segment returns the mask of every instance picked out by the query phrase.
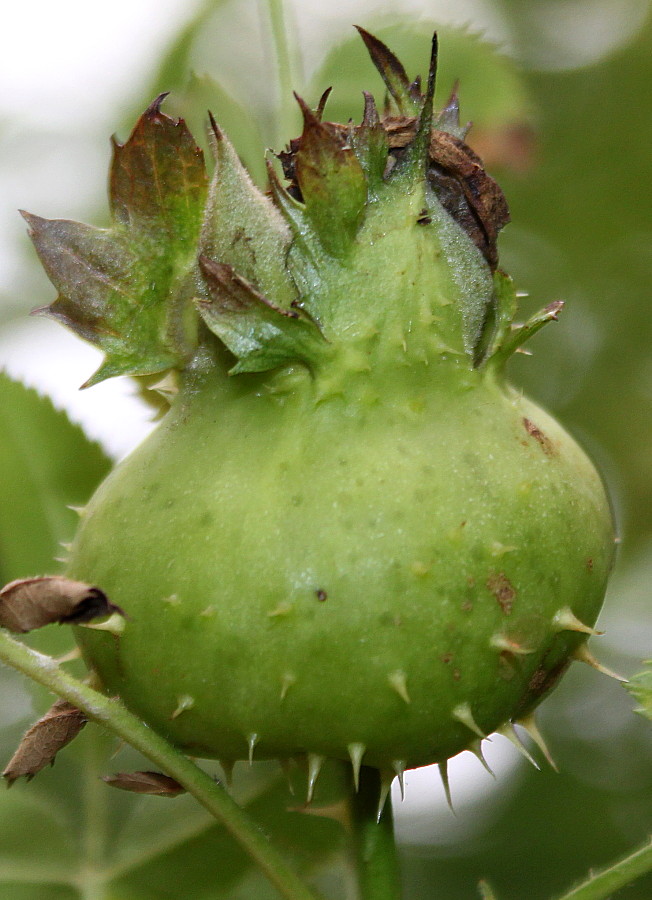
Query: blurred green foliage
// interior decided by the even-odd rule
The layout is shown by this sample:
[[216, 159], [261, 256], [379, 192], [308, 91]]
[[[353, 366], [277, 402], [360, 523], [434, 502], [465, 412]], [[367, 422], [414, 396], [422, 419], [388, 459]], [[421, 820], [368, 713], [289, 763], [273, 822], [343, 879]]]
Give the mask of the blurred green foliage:
[[[596, 457], [609, 484], [624, 544], [605, 618], [614, 635], [606, 661], [632, 675], [651, 650], [642, 646], [652, 629], [648, 582], [652, 571], [652, 317], [648, 300], [652, 279], [652, 118], [646, 105], [652, 73], [652, 22], [648, 21], [630, 44], [592, 65], [566, 71], [521, 70], [469, 33], [441, 31], [438, 99], [441, 106], [459, 76], [462, 117], [476, 122], [468, 140], [487, 157], [509, 200], [513, 221], [501, 239], [501, 264], [530, 295], [524, 303], [523, 316], [558, 298], [568, 301], [561, 320], [535, 340], [533, 357], [512, 362], [511, 378], [563, 420]], [[478, 881], [486, 877], [500, 900], [545, 900], [642, 841], [652, 828], [652, 737], [648, 721], [632, 714], [633, 698], [595, 673], [573, 670], [542, 710], [542, 726], [562, 774], [520, 767], [509, 785], [459, 816], [455, 840], [445, 840], [445, 819], [423, 823], [402, 849], [406, 898], [464, 900], [478, 895]], [[82, 737], [31, 784], [18, 784], [0, 801], [0, 900], [66, 900], [105, 896], [105, 900], [142, 900], [274, 897], [273, 892], [223, 833], [188, 797], [173, 801], [125, 796], [98, 783], [96, 771], [139, 766], [128, 749], [109, 763], [112, 742], [90, 725]], [[43, 399], [0, 376], [0, 573], [2, 580], [49, 571], [75, 526], [68, 505], [82, 505], [109, 466], [103, 455]], [[209, 107], [262, 184], [262, 143], [273, 140], [269, 108], [260, 116], [261, 98], [274, 102], [268, 85], [253, 101], [242, 85], [223, 79], [219, 64], [226, 4], [210, 1], [181, 34], [150, 83], [134, 90], [134, 104], [143, 109], [158, 90], [175, 90], [166, 108], [185, 117], [198, 138]], [[342, 846], [341, 828], [330, 820], [285, 812], [294, 803], [275, 768], [261, 765], [236, 777], [235, 792], [304, 872], [315, 873], [327, 897], [340, 896], [345, 870], [322, 865]], [[328, 53], [319, 71], [297, 87], [311, 104], [332, 83], [327, 118], [361, 117], [361, 87], [383, 93], [356, 35]], [[0, 691], [4, 712], [0, 746], [6, 759], [31, 717], [49, 702], [39, 690], [29, 695], [15, 675], [3, 672]], [[373, 18], [362, 23], [395, 48], [412, 76], [426, 67], [430, 25], [374, 26]], [[528, 46], [526, 4], [496, 2], [523, 47]], [[47, 652], [62, 653], [68, 636], [57, 629], [36, 641]], [[646, 876], [622, 894], [633, 900], [652, 897], [652, 877]], [[93, 872], [110, 873], [107, 895], [91, 892]], [[215, 66], [205, 72], [201, 47], [214, 46]], [[337, 788], [336, 772], [322, 787], [325, 804]], [[237, 32], [237, 2], [230, 12]]]

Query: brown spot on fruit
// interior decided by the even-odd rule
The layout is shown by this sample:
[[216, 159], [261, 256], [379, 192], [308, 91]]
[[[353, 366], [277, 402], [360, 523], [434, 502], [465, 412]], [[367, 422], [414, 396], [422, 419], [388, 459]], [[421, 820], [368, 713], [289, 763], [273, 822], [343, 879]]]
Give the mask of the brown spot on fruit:
[[327, 600], [328, 596], [326, 591], [322, 589], [318, 589], [315, 593], [318, 600], [318, 601], [323, 602]]
[[535, 439], [540, 445], [544, 453], [549, 456], [554, 455], [556, 451], [552, 442], [531, 420], [525, 417], [522, 420], [524, 427], [529, 436]]
[[541, 698], [551, 690], [566, 670], [570, 664], [569, 660], [565, 659], [550, 668], [546, 668], [543, 662], [533, 673], [528, 684], [527, 690], [520, 705], [519, 709], [513, 718], [518, 719], [522, 711], [529, 709]]
[[514, 599], [516, 595], [516, 590], [511, 583], [505, 574], [501, 572], [491, 574], [487, 580], [486, 584], [488, 588], [494, 595], [502, 610], [503, 614], [508, 615], [511, 613]]
[[586, 562], [586, 567], [588, 571], [592, 571], [593, 570], [594, 562], [592, 558], [588, 558]]

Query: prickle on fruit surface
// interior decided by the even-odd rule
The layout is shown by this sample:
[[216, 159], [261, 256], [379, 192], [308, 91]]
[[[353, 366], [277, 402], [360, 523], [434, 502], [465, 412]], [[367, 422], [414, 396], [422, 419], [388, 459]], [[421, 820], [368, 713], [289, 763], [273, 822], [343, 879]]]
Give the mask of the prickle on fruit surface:
[[121, 634], [77, 629], [84, 657], [109, 690], [175, 743], [193, 753], [227, 761], [307, 755], [312, 787], [325, 757], [346, 760], [392, 773], [447, 759], [511, 722], [528, 718], [586, 641], [601, 607], [613, 549], [612, 517], [601, 479], [583, 451], [555, 420], [508, 385], [504, 364], [521, 344], [560, 311], [558, 302], [520, 326], [513, 283], [497, 266], [496, 236], [509, 219], [504, 196], [465, 141], [455, 94], [439, 113], [433, 111], [437, 42], [424, 92], [382, 42], [359, 30], [394, 104], [381, 115], [367, 93], [361, 125], [331, 123], [300, 100], [304, 131], [279, 157], [287, 185], [270, 162], [268, 194], [255, 188], [226, 137], [211, 118], [212, 176], [184, 123], [161, 113], [161, 96], [145, 111], [125, 145], [115, 144], [111, 175], [112, 227], [104, 229], [27, 215], [35, 246], [60, 295], [45, 311], [105, 351], [104, 363], [88, 384], [119, 374], [138, 376], [170, 397], [170, 408], [152, 435], [112, 472], [83, 512], [66, 575], [97, 586], [127, 614]]

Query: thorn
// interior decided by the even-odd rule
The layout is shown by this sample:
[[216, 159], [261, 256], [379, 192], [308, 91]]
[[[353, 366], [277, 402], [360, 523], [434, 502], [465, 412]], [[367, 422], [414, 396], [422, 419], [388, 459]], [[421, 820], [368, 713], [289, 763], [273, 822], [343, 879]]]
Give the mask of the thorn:
[[179, 393], [179, 385], [176, 377], [173, 371], [169, 371], [167, 374], [154, 384], [149, 386], [148, 390], [157, 392], [163, 396], [171, 403], [173, 398]]
[[393, 770], [380, 770], [380, 788], [376, 819], [377, 823], [379, 823], [388, 797], [395, 774]]
[[486, 770], [492, 777], [496, 777], [494, 772], [489, 765], [482, 751], [482, 740], [480, 739], [469, 744], [468, 750], [474, 754]]
[[507, 723], [499, 729], [497, 729], [497, 732], [507, 738], [514, 746], [522, 756], [538, 770], [540, 771], [540, 767], [536, 761], [523, 744], [510, 723]]
[[559, 773], [559, 769], [554, 761], [542, 735], [539, 730], [535, 719], [534, 712], [521, 719], [515, 721], [515, 724], [523, 728], [540, 750], [551, 767], [555, 772]]
[[455, 815], [455, 811], [452, 802], [448, 772], [448, 761], [444, 760], [438, 764], [438, 768], [447, 802], [450, 809]]
[[599, 663], [597, 659], [592, 655], [585, 644], [580, 644], [571, 654], [574, 659], [585, 663], [602, 673], [623, 683], [627, 683], [628, 679], [616, 673]]
[[77, 514], [80, 518], [84, 515], [86, 508], [85, 506], [68, 505], [67, 508]]
[[468, 728], [482, 739], [487, 738], [487, 735], [482, 731], [474, 720], [470, 706], [467, 702], [459, 705], [452, 710], [452, 717]]
[[255, 747], [259, 740], [259, 735], [256, 733], [251, 733], [248, 737], [247, 741], [248, 743], [248, 757], [250, 768], [253, 764], [253, 759], [254, 751]]
[[91, 623], [82, 623], [80, 626], [91, 630], [106, 631], [119, 637], [124, 632], [126, 625], [125, 617], [119, 613], [113, 612], [105, 622], [95, 624]]
[[71, 542], [67, 542], [61, 541], [60, 543], [60, 547], [68, 553], [72, 550], [73, 545]]
[[277, 617], [283, 617], [288, 615], [292, 612], [293, 608], [293, 603], [287, 600], [279, 603], [277, 607], [273, 610], [267, 613], [268, 617], [272, 618]]
[[216, 612], [215, 606], [209, 604], [199, 615], [202, 617], [209, 618], [214, 616]]
[[314, 753], [308, 753], [308, 782], [306, 802], [308, 804], [312, 802], [315, 784], [325, 760], [325, 756]]
[[282, 676], [281, 683], [281, 687], [280, 698], [282, 702], [284, 700], [290, 687], [294, 685], [297, 679], [295, 675], [291, 672], [287, 672]]
[[81, 657], [81, 651], [79, 647], [75, 647], [67, 653], [55, 659], [57, 665], [78, 659]]
[[279, 763], [288, 783], [288, 788], [291, 795], [294, 796], [295, 794], [294, 786], [291, 777], [291, 758], [282, 758], [284, 759], [279, 759]]
[[405, 761], [401, 760], [396, 760], [392, 762], [392, 766], [397, 777], [398, 777], [402, 802], [405, 798], [404, 774], [406, 766]]
[[401, 698], [405, 703], [409, 705], [411, 701], [407, 688], [407, 680], [405, 672], [402, 670], [397, 670], [387, 675], [387, 680], [390, 686]]
[[189, 695], [183, 695], [178, 698], [178, 706], [169, 718], [175, 719], [184, 712], [190, 710], [194, 706], [195, 702], [193, 697]]
[[233, 776], [234, 762], [230, 760], [222, 760], [218, 760], [218, 761], [224, 775], [224, 780], [227, 787], [230, 788], [232, 787]]
[[358, 792], [359, 788], [359, 783], [360, 769], [366, 748], [364, 744], [355, 742], [348, 745], [347, 748], [351, 761], [355, 791]]
[[605, 633], [595, 629], [585, 624], [575, 616], [570, 607], [564, 607], [556, 612], [553, 618], [553, 626], [559, 631], [563, 631], [567, 630], [584, 633], [590, 635], [599, 636]]
[[180, 605], [181, 601], [177, 595], [178, 594], [172, 594], [162, 599], [162, 602], [169, 604], [171, 606], [176, 606]]
[[524, 647], [516, 642], [511, 640], [503, 634], [498, 633], [493, 635], [490, 640], [490, 646], [502, 652], [506, 652], [517, 656], [526, 655], [533, 653], [534, 649]]
[[338, 823], [349, 832], [351, 828], [350, 814], [346, 801], [341, 801], [322, 807], [306, 806], [289, 807], [286, 811], [323, 818], [330, 819]]

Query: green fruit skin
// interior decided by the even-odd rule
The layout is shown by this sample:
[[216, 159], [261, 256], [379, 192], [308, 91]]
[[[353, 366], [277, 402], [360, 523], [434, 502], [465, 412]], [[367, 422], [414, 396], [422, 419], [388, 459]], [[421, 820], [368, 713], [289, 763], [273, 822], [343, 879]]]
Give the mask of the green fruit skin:
[[[480, 732], [487, 734], [529, 711], [552, 686], [585, 635], [554, 624], [555, 614], [567, 607], [583, 622], [592, 626], [601, 606], [613, 551], [612, 515], [601, 480], [583, 451], [549, 415], [490, 375], [472, 371], [461, 377], [443, 364], [438, 371], [405, 367], [379, 383], [359, 373], [355, 399], [320, 393], [312, 376], [299, 366], [274, 376], [227, 376], [197, 366], [159, 429], [108, 477], [86, 510], [72, 552], [69, 575], [99, 585], [129, 616], [122, 637], [78, 628], [78, 638], [87, 662], [98, 671], [107, 689], [182, 748], [198, 755], [232, 760], [246, 758], [254, 745], [256, 758], [285, 757], [306, 752], [347, 760], [352, 742], [365, 746], [364, 763], [386, 768], [398, 761], [409, 767], [441, 761], [468, 747], [478, 737], [454, 713], [467, 705]], [[507, 640], [523, 653], [505, 650]]]

